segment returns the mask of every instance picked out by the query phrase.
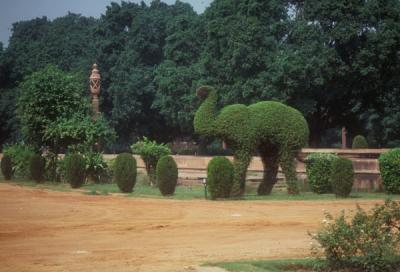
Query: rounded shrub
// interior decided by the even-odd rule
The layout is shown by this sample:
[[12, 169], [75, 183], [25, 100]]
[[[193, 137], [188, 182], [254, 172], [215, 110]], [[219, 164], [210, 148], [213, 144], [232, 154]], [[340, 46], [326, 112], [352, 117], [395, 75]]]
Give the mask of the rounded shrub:
[[229, 197], [232, 189], [233, 183], [233, 165], [227, 158], [223, 157], [214, 157], [209, 163], [207, 169], [207, 182], [208, 190], [210, 194], [212, 199], [221, 198], [225, 198]]
[[165, 196], [174, 194], [177, 183], [178, 177], [178, 170], [177, 165], [173, 157], [169, 156], [165, 156], [161, 158], [160, 158], [157, 164], [156, 169], [156, 173], [158, 186], [160, 190], [161, 194]]
[[114, 163], [114, 180], [117, 184], [120, 190], [125, 193], [129, 193], [133, 191], [134, 186], [136, 182], [137, 171], [136, 162], [135, 158], [131, 154], [127, 153], [122, 153], [117, 156]]
[[1, 161], [1, 170], [3, 175], [6, 181], [7, 180], [11, 180], [12, 176], [12, 171], [13, 173], [12, 166], [12, 160], [10, 156], [6, 155], [4, 155]]
[[354, 176], [354, 170], [353, 166], [352, 161], [346, 158], [338, 158], [333, 161], [332, 166], [331, 178], [332, 184], [332, 189], [334, 194], [338, 197], [346, 197], [350, 195], [353, 186]]
[[77, 154], [73, 154], [68, 156], [65, 158], [65, 177], [67, 181], [71, 186], [73, 188], [77, 188], [81, 187], [84, 183], [86, 176], [86, 170], [85, 172], [86, 165], [85, 160], [82, 155]]
[[354, 137], [352, 144], [352, 148], [354, 149], [358, 149], [367, 148], [369, 147], [367, 140], [364, 136], [360, 135], [356, 135], [358, 136]]
[[41, 183], [44, 179], [45, 169], [45, 160], [41, 155], [35, 154], [30, 159], [30, 175], [33, 180], [39, 183], [40, 181]]
[[332, 192], [332, 188], [331, 175], [332, 165], [333, 161], [339, 157], [337, 155], [326, 153], [313, 153], [308, 155], [305, 161], [307, 175], [309, 184], [311, 191], [319, 194], [328, 193]]
[[379, 160], [379, 165], [382, 178], [383, 184], [385, 191], [391, 194], [400, 194], [400, 148], [396, 148], [389, 151], [380, 155]]

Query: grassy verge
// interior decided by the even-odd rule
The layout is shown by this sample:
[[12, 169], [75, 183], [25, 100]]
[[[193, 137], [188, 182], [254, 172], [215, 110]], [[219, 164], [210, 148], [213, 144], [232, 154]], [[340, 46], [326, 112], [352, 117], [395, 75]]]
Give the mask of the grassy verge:
[[[258, 196], [254, 187], [248, 186], [246, 193], [243, 197], [229, 199], [232, 200], [260, 200], [283, 201], [328, 201], [343, 200], [337, 198], [332, 194], [323, 194], [321, 195], [309, 192], [302, 192], [301, 194], [294, 196], [288, 195], [285, 191], [275, 190], [270, 196]], [[172, 199], [183, 200], [204, 199], [204, 187], [200, 183], [199, 185], [185, 186], [178, 186], [174, 196], [168, 198]], [[55, 183], [49, 182], [38, 184], [32, 181], [21, 179], [15, 179], [6, 183], [22, 186], [26, 186], [40, 189], [44, 189], [56, 191], [73, 191], [67, 183]], [[142, 181], [146, 179], [140, 174], [133, 193], [125, 194], [128, 197], [155, 198], [165, 198], [160, 193], [158, 189], [147, 185]], [[121, 192], [116, 184], [86, 184], [81, 188], [84, 194], [93, 195], [109, 195]], [[369, 200], [389, 199], [400, 200], [400, 195], [389, 195], [382, 193], [352, 193], [348, 200]], [[0, 176], [0, 182], [5, 182]]]
[[324, 271], [325, 263], [324, 261], [313, 259], [301, 259], [297, 260], [266, 260], [250, 261], [232, 262], [210, 263], [206, 266], [216, 266], [224, 269], [231, 272], [272, 272], [305, 271]]

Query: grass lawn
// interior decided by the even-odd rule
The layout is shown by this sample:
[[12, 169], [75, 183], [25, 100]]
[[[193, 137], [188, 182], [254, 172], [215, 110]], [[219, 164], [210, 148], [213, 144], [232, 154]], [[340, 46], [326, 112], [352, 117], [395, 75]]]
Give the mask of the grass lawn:
[[[324, 194], [320, 195], [309, 192], [302, 192], [301, 194], [294, 196], [289, 195], [283, 191], [275, 191], [269, 196], [257, 196], [253, 188], [248, 188], [248, 189], [244, 197], [238, 198], [233, 198], [230, 200], [271, 200], [275, 201], [284, 200], [290, 200], [294, 201], [299, 200], [314, 200], [318, 201], [331, 200], [343, 200], [337, 198], [332, 194]], [[191, 186], [178, 186], [174, 196], [167, 198], [181, 200], [204, 199], [204, 189], [203, 185], [195, 185]], [[18, 180], [7, 181], [8, 184], [13, 184], [21, 186], [27, 186], [41, 189], [45, 189], [57, 191], [73, 191], [69, 184], [63, 183], [57, 183], [47, 182], [42, 184], [38, 184], [33, 181], [17, 179]], [[96, 195], [108, 195], [121, 192], [116, 184], [86, 184], [79, 190], [83, 190], [83, 194]], [[163, 197], [157, 188], [152, 187], [138, 183], [135, 187], [132, 193], [124, 194], [128, 197], [138, 197], [163, 198]], [[382, 193], [352, 193], [348, 199], [396, 199], [400, 199], [400, 195], [389, 195]], [[3, 184], [5, 180], [0, 180]]]
[[298, 260], [268, 260], [248, 261], [234, 262], [230, 262], [210, 263], [205, 265], [209, 266], [213, 266], [220, 267], [228, 271], [235, 272], [273, 272], [304, 271], [324, 271], [324, 261], [313, 259], [300, 259]]
[[[274, 190], [272, 194], [268, 196], [258, 196], [254, 186], [248, 185], [244, 196], [239, 198], [233, 198], [229, 200], [270, 200], [274, 201], [285, 200], [290, 200], [294, 201], [299, 200], [313, 200], [318, 201], [331, 200], [343, 200], [337, 198], [332, 194], [321, 194], [321, 195], [310, 192], [302, 192], [298, 195], [292, 196], [281, 190]], [[144, 184], [146, 184], [147, 177], [142, 173], [138, 173], [137, 183], [134, 188], [134, 192], [125, 194], [126, 197], [159, 198], [164, 198], [158, 189]], [[174, 196], [166, 198], [181, 200], [204, 199], [205, 197], [204, 187], [201, 183], [197, 185], [187, 186], [177, 186]], [[45, 189], [57, 191], [74, 191], [67, 183], [61, 183], [47, 182], [38, 184], [33, 181], [22, 179], [16, 179], [11, 181], [7, 181], [8, 184], [13, 184], [21, 186], [27, 186], [41, 189]], [[84, 194], [93, 195], [109, 195], [121, 192], [116, 184], [86, 184], [80, 189]], [[354, 199], [400, 199], [400, 195], [388, 195], [384, 193], [364, 193], [359, 192], [350, 194], [349, 200]], [[2, 176], [0, 176], [0, 182], [3, 183], [5, 182]]]

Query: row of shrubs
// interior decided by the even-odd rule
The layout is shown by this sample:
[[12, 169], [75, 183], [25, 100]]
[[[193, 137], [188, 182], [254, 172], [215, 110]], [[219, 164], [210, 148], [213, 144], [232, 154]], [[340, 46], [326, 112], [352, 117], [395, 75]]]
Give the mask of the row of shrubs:
[[[328, 193], [335, 193], [336, 195], [345, 197], [350, 194], [353, 183], [354, 170], [351, 161], [345, 158], [341, 158], [334, 154], [322, 153], [312, 153], [306, 159], [306, 170], [311, 191], [319, 194]], [[383, 183], [383, 187], [386, 192], [392, 194], [400, 194], [400, 149], [393, 149], [379, 156], [379, 165]]]
[[[113, 171], [114, 173], [113, 180], [122, 192], [128, 193], [132, 192], [136, 183], [137, 171], [137, 165], [136, 160], [130, 153], [124, 153], [118, 155], [113, 164]], [[171, 156], [167, 155], [162, 157], [156, 162], [155, 173], [156, 184], [163, 195], [173, 195], [177, 184], [178, 174], [177, 164]], [[65, 157], [63, 161], [64, 175], [65, 181], [69, 183], [72, 188], [79, 188], [84, 184], [87, 177], [87, 163], [83, 155], [79, 154], [72, 154]], [[44, 182], [45, 166], [45, 159], [40, 155], [34, 154], [30, 159], [29, 176], [38, 183]], [[6, 180], [11, 180], [13, 173], [13, 165], [12, 158], [6, 154], [1, 161], [1, 170], [3, 175]]]

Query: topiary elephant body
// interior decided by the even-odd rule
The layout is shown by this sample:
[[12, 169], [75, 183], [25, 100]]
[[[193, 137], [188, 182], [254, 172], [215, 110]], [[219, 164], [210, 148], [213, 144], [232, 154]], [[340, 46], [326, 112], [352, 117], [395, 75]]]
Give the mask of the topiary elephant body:
[[301, 148], [307, 143], [309, 134], [308, 125], [302, 114], [295, 109], [278, 102], [264, 101], [248, 106], [237, 104], [224, 107], [218, 114], [216, 107], [217, 101], [217, 93], [211, 86], [202, 86], [197, 91], [197, 95], [205, 99], [195, 115], [194, 122], [194, 128], [196, 133], [208, 136], [216, 136], [226, 142], [234, 151], [234, 192], [239, 195], [244, 193], [247, 169], [254, 151], [258, 150], [264, 166], [264, 177], [258, 189], [260, 195], [270, 194], [277, 179], [278, 168], [280, 164], [285, 175], [288, 186], [288, 193], [293, 194], [298, 193], [294, 160]]

